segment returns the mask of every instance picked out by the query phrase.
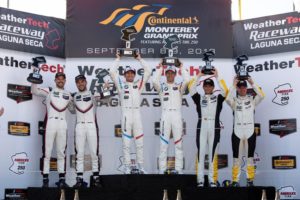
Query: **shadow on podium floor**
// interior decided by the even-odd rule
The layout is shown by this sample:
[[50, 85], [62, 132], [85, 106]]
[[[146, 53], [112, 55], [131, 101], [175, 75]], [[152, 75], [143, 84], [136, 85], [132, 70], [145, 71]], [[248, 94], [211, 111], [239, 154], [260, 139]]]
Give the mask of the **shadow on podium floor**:
[[[98, 189], [91, 188], [79, 189], [78, 192], [78, 196], [77, 200], [155, 200], [163, 200], [167, 194], [168, 200], [262, 200], [262, 191], [265, 190], [266, 192], [267, 199], [275, 199], [275, 187], [245, 187], [233, 188], [229, 187], [209, 188], [196, 188], [196, 175], [105, 175], [101, 176], [103, 187]], [[61, 190], [56, 188], [28, 188], [27, 194], [29, 200], [62, 200]], [[64, 190], [64, 196], [66, 200], [74, 200], [75, 190], [70, 188]]]

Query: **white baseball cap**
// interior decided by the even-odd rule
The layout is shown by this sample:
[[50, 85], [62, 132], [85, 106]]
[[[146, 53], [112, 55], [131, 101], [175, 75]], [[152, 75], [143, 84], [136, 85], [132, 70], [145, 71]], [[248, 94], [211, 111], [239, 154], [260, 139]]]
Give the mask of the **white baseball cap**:
[[165, 71], [165, 72], [170, 71], [174, 72], [175, 74], [176, 72], [176, 68], [173, 66], [168, 66]]

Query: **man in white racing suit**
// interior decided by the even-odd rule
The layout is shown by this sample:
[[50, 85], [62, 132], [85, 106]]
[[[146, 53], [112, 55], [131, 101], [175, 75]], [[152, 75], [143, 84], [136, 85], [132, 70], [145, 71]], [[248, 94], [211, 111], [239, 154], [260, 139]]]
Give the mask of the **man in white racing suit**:
[[65, 171], [66, 163], [65, 161], [66, 157], [65, 153], [67, 145], [67, 132], [66, 111], [72, 98], [71, 94], [63, 89], [66, 81], [66, 77], [64, 73], [58, 72], [55, 76], [55, 80], [56, 86], [54, 89], [48, 88], [38, 88], [36, 84], [31, 84], [31, 90], [32, 94], [46, 98], [46, 107], [47, 111], [45, 119], [45, 130], [43, 148], [43, 187], [49, 187], [49, 175], [50, 161], [53, 145], [55, 141], [56, 146], [57, 158], [57, 168], [59, 175], [59, 182], [56, 183], [58, 187], [63, 188], [68, 186], [65, 181]]
[[170, 136], [172, 131], [175, 147], [175, 173], [182, 174], [183, 172], [183, 150], [182, 143], [183, 129], [183, 125], [181, 111], [182, 101], [182, 97], [185, 92], [187, 85], [189, 81], [189, 77], [187, 72], [182, 66], [182, 62], [180, 65], [179, 70], [181, 70], [183, 81], [180, 83], [176, 83], [175, 79], [177, 72], [176, 68], [173, 66], [168, 66], [165, 71], [166, 78], [166, 82], [160, 82], [161, 77], [163, 69], [161, 62], [159, 68], [153, 78], [153, 84], [161, 99], [162, 111], [160, 126], [160, 144], [159, 167], [159, 173], [162, 174], [166, 173], [167, 167], [167, 157], [168, 147]]
[[144, 88], [146, 83], [150, 77], [151, 73], [150, 69], [138, 53], [136, 58], [140, 63], [144, 70], [144, 74], [142, 78], [135, 81], [135, 77], [136, 73], [135, 69], [128, 66], [124, 69], [124, 73], [125, 81], [121, 79], [118, 72], [120, 57], [117, 53], [117, 57], [110, 71], [110, 75], [114, 83], [118, 93], [121, 104], [122, 114], [121, 124], [122, 134], [123, 147], [124, 165], [124, 173], [127, 174], [134, 173], [131, 169], [131, 164], [130, 149], [131, 139], [135, 137], [136, 151], [136, 155], [138, 167], [138, 173], [146, 173], [143, 165], [144, 161], [143, 148], [143, 136], [144, 136], [140, 110], [140, 100], [141, 94]]
[[217, 69], [215, 69], [212, 76], [216, 78], [218, 85], [221, 90], [221, 94], [214, 94], [215, 85], [212, 77], [208, 78], [203, 81], [203, 85], [204, 95], [200, 95], [197, 91], [197, 86], [200, 80], [199, 79], [205, 75], [200, 71], [196, 79], [192, 79], [189, 85], [189, 91], [192, 98], [196, 106], [198, 114], [198, 121], [196, 133], [196, 142], [198, 150], [198, 158], [197, 177], [198, 187], [204, 187], [204, 171], [205, 159], [206, 147], [208, 147], [209, 171], [208, 180], [209, 178], [209, 187], [217, 187], [218, 179], [218, 149], [220, 138], [220, 115], [222, 108], [223, 103], [225, 99], [228, 89], [224, 80], [219, 78]]
[[[234, 128], [232, 136], [233, 161], [232, 174], [232, 181], [231, 185], [234, 187], [239, 187], [239, 182], [241, 167], [241, 160], [244, 148], [246, 153], [247, 163], [246, 167], [247, 181], [247, 186], [253, 186], [253, 181], [255, 177], [255, 168], [253, 159], [255, 150], [256, 142], [256, 135], [254, 129], [254, 116], [255, 108], [262, 100], [265, 96], [261, 89], [254, 82], [250, 76], [247, 80], [239, 80], [235, 77], [233, 85], [226, 99], [226, 101], [233, 110], [234, 114]], [[255, 97], [247, 94], [247, 81], [249, 82], [256, 94]]]
[[77, 188], [87, 187], [83, 179], [84, 167], [85, 144], [88, 143], [90, 153], [92, 162], [93, 181], [91, 187], [101, 187], [101, 184], [99, 174], [100, 170], [99, 159], [99, 138], [97, 121], [96, 114], [97, 104], [96, 106], [97, 101], [100, 101], [100, 94], [96, 92], [94, 96], [91, 91], [87, 90], [87, 83], [85, 75], [79, 75], [75, 77], [76, 85], [78, 89], [78, 92], [74, 94], [73, 101], [74, 110], [76, 111], [75, 141], [76, 163], [76, 173], [77, 171], [76, 184], [72, 187]]

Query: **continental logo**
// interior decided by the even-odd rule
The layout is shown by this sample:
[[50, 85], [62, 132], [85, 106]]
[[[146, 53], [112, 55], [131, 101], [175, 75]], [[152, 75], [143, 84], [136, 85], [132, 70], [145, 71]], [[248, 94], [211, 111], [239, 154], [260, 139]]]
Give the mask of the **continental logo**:
[[119, 8], [113, 11], [109, 17], [104, 20], [99, 22], [99, 24], [105, 25], [112, 24], [122, 27], [123, 26], [125, 27], [134, 26], [138, 33], [139, 32], [141, 31], [144, 25], [147, 18], [152, 15], [158, 15], [162, 16], [171, 6], [166, 4], [156, 4], [148, 5], [144, 4], [140, 4], [132, 7], [131, 9], [127, 8]]
[[197, 17], [186, 17], [176, 18], [160, 17], [152, 16], [148, 18], [148, 23], [150, 26], [154, 26], [164, 24], [174, 25], [175, 24], [185, 24], [183, 25], [190, 24], [199, 24], [199, 21]]

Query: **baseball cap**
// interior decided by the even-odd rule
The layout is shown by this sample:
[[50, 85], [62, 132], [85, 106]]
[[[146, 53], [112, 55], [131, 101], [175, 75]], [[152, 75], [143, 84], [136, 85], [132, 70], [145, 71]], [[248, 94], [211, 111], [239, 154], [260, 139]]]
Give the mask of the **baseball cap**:
[[212, 79], [208, 78], [209, 79], [205, 79], [203, 83], [203, 87], [205, 85], [209, 85], [214, 86], [214, 81]]
[[241, 80], [237, 83], [237, 87], [247, 87], [247, 82], [245, 80]]
[[176, 72], [176, 68], [173, 66], [168, 66], [165, 71], [165, 72], [170, 71], [174, 72], [175, 74]]
[[82, 79], [86, 80], [86, 77], [85, 76], [80, 74], [81, 75], [77, 75], [75, 78], [75, 82], [76, 82], [81, 79]]
[[57, 78], [61, 76], [65, 77], [63, 78], [66, 79], [66, 77], [65, 73], [61, 72], [57, 72], [55, 76], [55, 78]]
[[136, 71], [134, 68], [133, 68], [129, 66], [126, 66], [124, 73], [126, 73], [130, 71], [132, 71], [135, 75]]

